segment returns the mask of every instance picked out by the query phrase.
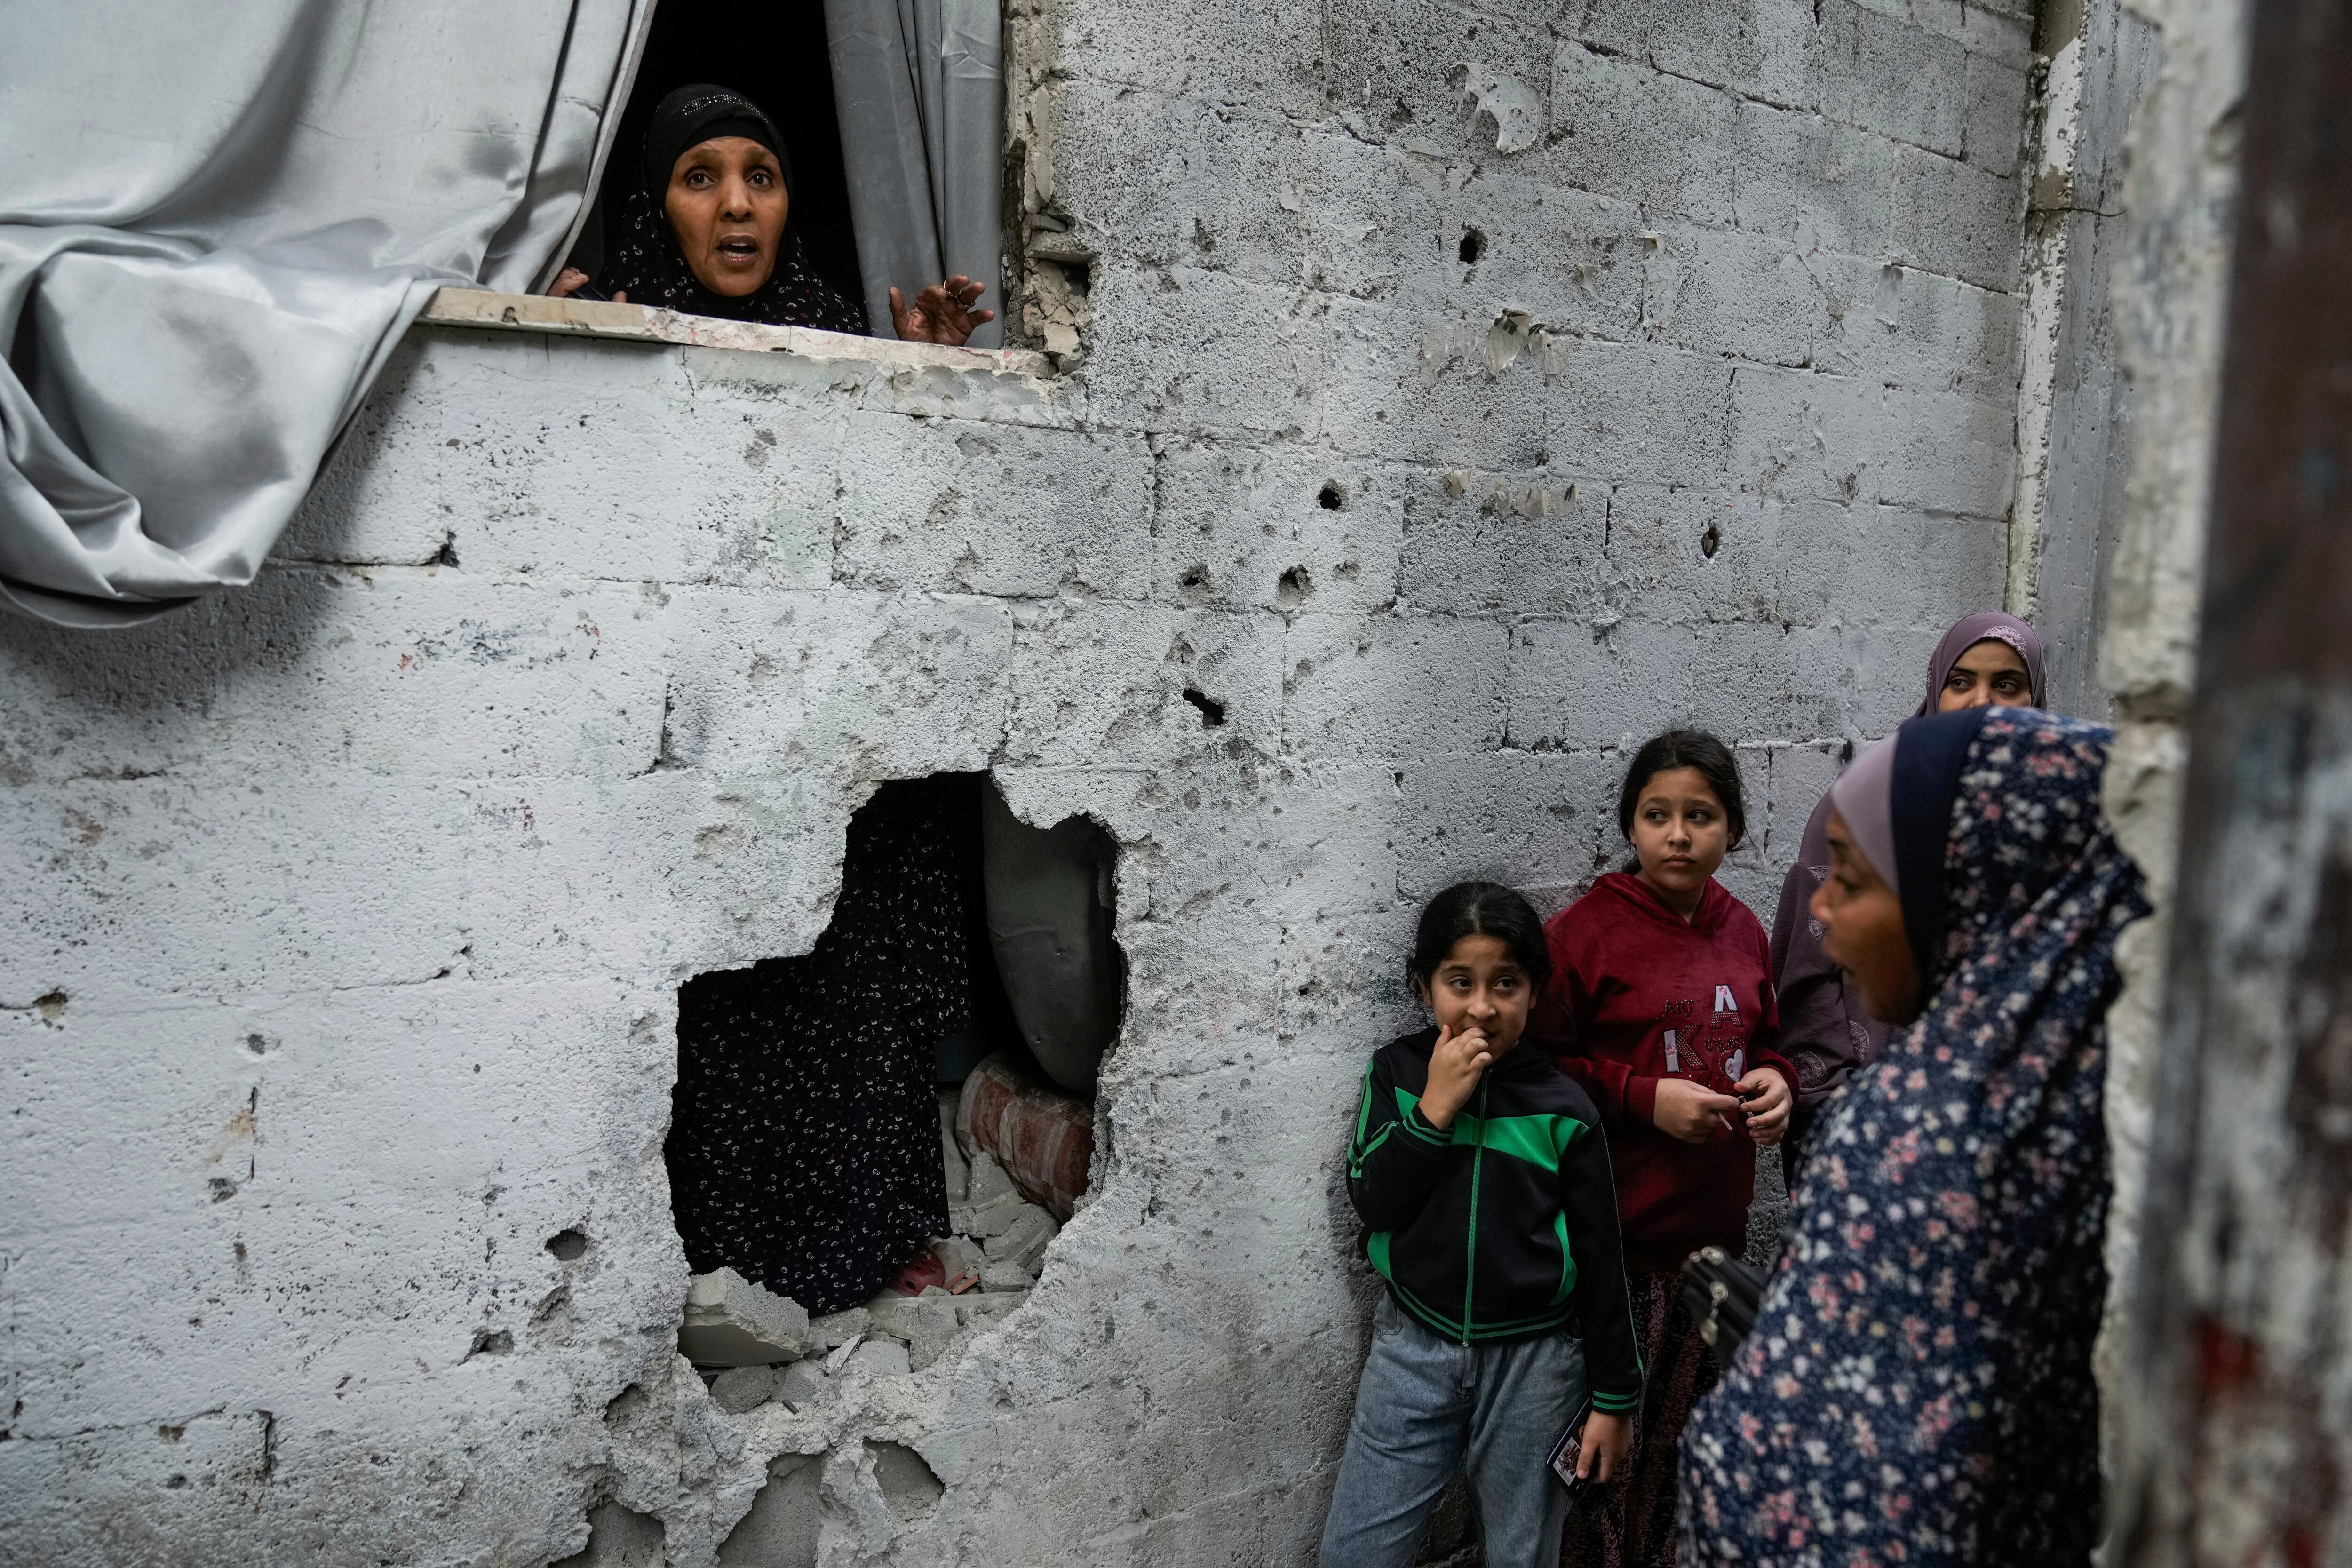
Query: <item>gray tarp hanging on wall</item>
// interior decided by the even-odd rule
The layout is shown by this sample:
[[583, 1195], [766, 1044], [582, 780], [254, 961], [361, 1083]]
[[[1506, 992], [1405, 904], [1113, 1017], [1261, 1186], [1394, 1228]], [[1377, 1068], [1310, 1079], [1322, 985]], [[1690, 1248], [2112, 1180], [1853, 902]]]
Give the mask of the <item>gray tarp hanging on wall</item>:
[[206, 592], [248, 584], [403, 331], [441, 282], [531, 289], [572, 231], [650, 0], [242, 0], [233, 6], [159, 0], [0, 0], [0, 601], [65, 626], [125, 626]]
[[977, 348], [1001, 345], [1004, 308], [1000, 280], [1003, 92], [1000, 0], [824, 0], [844, 156], [870, 329], [877, 338], [896, 336], [887, 300], [889, 287], [898, 286], [908, 301], [922, 288], [958, 272], [988, 285], [980, 303], [999, 312], [969, 340]]

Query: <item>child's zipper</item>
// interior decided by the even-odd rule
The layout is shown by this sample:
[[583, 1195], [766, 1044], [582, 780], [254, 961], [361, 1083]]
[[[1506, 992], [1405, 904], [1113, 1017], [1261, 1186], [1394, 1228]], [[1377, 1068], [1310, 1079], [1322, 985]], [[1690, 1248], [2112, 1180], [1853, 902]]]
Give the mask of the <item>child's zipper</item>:
[[1474, 1148], [1473, 1181], [1471, 1193], [1463, 1324], [1463, 1344], [1470, 1345], [1473, 1322], [1480, 1174], [1483, 1161], [1484, 1131], [1486, 1120], [1487, 1086], [1482, 1079], [1478, 1090], [1477, 1137]]

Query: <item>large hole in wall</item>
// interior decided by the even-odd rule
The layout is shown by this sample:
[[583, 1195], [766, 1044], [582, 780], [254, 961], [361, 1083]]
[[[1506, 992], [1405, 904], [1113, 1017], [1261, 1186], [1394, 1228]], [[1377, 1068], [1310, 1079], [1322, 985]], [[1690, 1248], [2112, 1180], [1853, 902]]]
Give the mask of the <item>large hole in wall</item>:
[[867, 1373], [917, 1372], [942, 1356], [959, 1334], [1024, 1300], [1046, 1247], [1084, 1194], [1091, 1158], [1095, 1079], [1124, 1011], [1124, 963], [1115, 940], [1115, 840], [1087, 817], [1034, 828], [1015, 817], [985, 773], [951, 773], [883, 784], [850, 822], [834, 919], [809, 953], [693, 977], [679, 989], [677, 1080], [667, 1153], [675, 1216], [693, 1275], [680, 1342], [722, 1407], [740, 1414], [777, 1397], [797, 1407], [834, 1392], [853, 1364]]

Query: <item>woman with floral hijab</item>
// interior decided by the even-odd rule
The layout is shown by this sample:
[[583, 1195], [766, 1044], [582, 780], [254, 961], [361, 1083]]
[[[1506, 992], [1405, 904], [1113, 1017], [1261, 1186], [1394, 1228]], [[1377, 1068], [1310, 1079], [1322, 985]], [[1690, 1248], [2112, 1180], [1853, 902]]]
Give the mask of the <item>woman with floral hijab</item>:
[[2120, 930], [2147, 911], [2140, 872], [2116, 844], [2098, 805], [2110, 731], [2031, 710], [1990, 706], [1916, 719], [1857, 761], [1833, 787], [1828, 831], [1833, 870], [1811, 903], [1830, 954], [1851, 973], [1872, 1013], [1896, 1028], [1885, 1054], [1825, 1110], [1793, 1208], [1791, 1232], [1754, 1325], [1716, 1394], [1696, 1411], [1683, 1443], [1683, 1540], [1691, 1563], [1928, 1568], [2084, 1563], [2098, 1537], [2097, 1395], [2090, 1359], [2106, 1284], [2101, 1249], [2110, 1182], [2102, 1115], [2106, 1011], [2118, 984], [2111, 957]]

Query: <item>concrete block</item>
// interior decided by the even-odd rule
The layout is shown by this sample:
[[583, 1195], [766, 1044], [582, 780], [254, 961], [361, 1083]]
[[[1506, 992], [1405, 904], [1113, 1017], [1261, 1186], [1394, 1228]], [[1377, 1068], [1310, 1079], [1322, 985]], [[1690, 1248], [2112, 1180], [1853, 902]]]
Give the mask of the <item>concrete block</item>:
[[1393, 470], [1360, 460], [1335, 462], [1326, 454], [1287, 446], [1163, 439], [1156, 447], [1159, 525], [1154, 541], [1154, 592], [1166, 601], [1263, 610], [1372, 611], [1393, 601], [1402, 519], [1401, 484]]
[[985, 1247], [987, 1258], [992, 1264], [1012, 1264], [1034, 1275], [1048, 1245], [1061, 1228], [1045, 1208], [1026, 1204], [1022, 1211], [1003, 1231], [989, 1238]]
[[904, 776], [982, 766], [1002, 734], [1007, 699], [1001, 681], [1012, 642], [1012, 619], [1006, 605], [975, 598], [839, 592], [820, 595], [756, 595], [719, 589], [674, 590], [666, 607], [675, 651], [667, 729], [668, 766], [728, 774], [789, 773], [854, 752], [875, 776]]
[[1151, 521], [1151, 458], [1140, 437], [1015, 427], [975, 422], [939, 431], [889, 413], [851, 415], [845, 429], [834, 535], [834, 576], [844, 584], [866, 589], [1044, 597], [1063, 594], [1124, 599], [1141, 596], [1148, 584]]
[[2015, 182], [1955, 160], [1908, 147], [1897, 149], [1891, 249], [1896, 260], [2006, 293], [2017, 289], [2021, 253], [2022, 198]]
[[950, 1226], [960, 1236], [985, 1240], [1003, 1234], [1027, 1206], [997, 1161], [984, 1151], [973, 1151], [968, 1195], [963, 1204], [950, 1205]]
[[1607, 559], [1609, 608], [1622, 617], [1681, 624], [1780, 619], [1776, 563], [1769, 516], [1748, 496], [1627, 484], [1612, 492]]
[[690, 1361], [701, 1365], [752, 1366], [798, 1359], [812, 1348], [811, 1323], [805, 1310], [788, 1298], [780, 1297], [725, 1267], [710, 1273], [694, 1276], [689, 1282], [678, 1346]]
[[796, 1413], [804, 1411], [824, 1397], [831, 1388], [831, 1380], [821, 1361], [811, 1359], [793, 1363], [784, 1367], [777, 1379], [772, 1396], [784, 1403]]
[[1508, 631], [1492, 621], [1404, 615], [1370, 619], [1306, 614], [1295, 619], [1286, 640], [1286, 736], [1288, 750], [1300, 756], [1407, 759], [1494, 748], [1503, 738], [1504, 716], [1500, 668]]
[[1599, 605], [1610, 494], [1607, 484], [1551, 469], [1524, 471], [1418, 468], [1403, 471], [1405, 530], [1398, 574], [1400, 603], [1410, 611], [1463, 616], [1493, 612], [1559, 616], [1589, 613]]
[[1545, 156], [1557, 179], [1579, 189], [1638, 202], [1650, 214], [1678, 216], [1703, 223], [1728, 226], [1734, 219], [1738, 174], [1734, 150], [1738, 100], [1729, 93], [1660, 72], [1636, 61], [1600, 53], [1577, 41], [1563, 39], [1553, 52], [1550, 113]]
[[1325, 110], [1321, 11], [1311, 0], [1207, 0], [1202, 5], [1173, 9], [1147, 0], [1099, 0], [1083, 11], [1056, 14], [1053, 46], [1056, 66], [1078, 77], [1159, 92], [1184, 92], [1222, 103], [1251, 105], [1268, 116], [1288, 114], [1319, 119]]
[[1592, 0], [1574, 26], [1577, 37], [1615, 54], [1634, 56], [1676, 75], [1775, 103], [1811, 108], [1821, 89], [1814, 10], [1809, 0], [1763, 0], [1723, 9], [1693, 6], [1688, 0]]
[[939, 1359], [946, 1351], [960, 1325], [953, 1297], [942, 1291], [913, 1298], [896, 1296], [887, 1292], [868, 1303], [874, 1332], [899, 1341], [907, 1347], [911, 1370], [921, 1371]]
[[1831, 330], [1827, 296], [1811, 258], [1795, 251], [1792, 242], [1661, 221], [1655, 243], [1642, 245], [1644, 278], [1643, 335], [1647, 339], [1759, 363], [1794, 366], [1812, 363], [1816, 345]]
[[1088, 361], [1092, 404], [1098, 416], [1120, 425], [1157, 427], [1183, 423], [1204, 428], [1313, 433], [1319, 422], [1318, 393], [1325, 377], [1327, 300], [1298, 289], [1257, 283], [1199, 267], [1145, 268], [1106, 262], [1094, 268], [1091, 299], [1096, 313], [1096, 343]]
[[[1007, 1283], [957, 1298], [956, 1308], [959, 1324], [964, 1327], [989, 1326], [1016, 1309], [1027, 1300], [1028, 1286]], [[999, 1264], [989, 1267], [996, 1271], [1000, 1279], [1006, 1280], [1020, 1271], [1009, 1265]]]
[[1091, 156], [1068, 159], [1056, 172], [1057, 210], [1068, 216], [1073, 233], [1150, 266], [1213, 268], [1262, 282], [1294, 285], [1304, 279], [1312, 215], [1306, 196], [1312, 181], [1308, 134], [1294, 124], [1211, 100], [1083, 79], [1066, 82], [1046, 100], [1044, 111], [1055, 141], [1090, 149]]
[[856, 1307], [815, 1319], [810, 1325], [810, 1339], [814, 1349], [831, 1352], [854, 1341], [868, 1331], [871, 1325], [870, 1315], [865, 1307]]
[[1533, 171], [1483, 167], [1451, 184], [1440, 224], [1440, 267], [1434, 289], [1409, 289], [1402, 303], [1425, 315], [1468, 310], [1474, 318], [1509, 307], [1523, 309], [1551, 331], [1622, 340], [1635, 336], [1641, 317], [1644, 245], [1636, 237], [1654, 226], [1636, 203], [1560, 185]]
[[736, 1366], [719, 1374], [710, 1384], [709, 1390], [713, 1402], [729, 1414], [742, 1414], [768, 1402], [778, 1391], [779, 1378], [775, 1366], [762, 1364]]
[[846, 1359], [846, 1366], [872, 1376], [905, 1375], [911, 1370], [908, 1347], [894, 1339], [866, 1339], [855, 1346]]
[[[1477, 877], [1520, 888], [1570, 886], [1590, 879], [1618, 846], [1613, 815], [1620, 763], [1598, 753], [1508, 751], [1483, 755], [1435, 759], [1407, 769], [1400, 786], [1403, 808], [1399, 827], [1399, 896], [1414, 906], [1454, 882]], [[1375, 942], [1381, 962], [1393, 965], [1396, 954]]]
[[[1052, 766], [1115, 762], [1129, 766], [1170, 763], [1194, 752], [1239, 746], [1274, 750], [1279, 743], [1282, 622], [1271, 614], [1131, 609], [1106, 605], [1048, 604], [1017, 606], [1007, 684], [1013, 706], [997, 759], [1002, 763]], [[1292, 567], [1301, 580], [1309, 580], [1309, 567]]]
[[991, 1298], [1003, 1294], [1025, 1296], [1026, 1291], [1035, 1283], [1035, 1272], [1014, 1262], [992, 1260], [984, 1264], [982, 1270], [981, 1290]]
[[1962, 96], [1966, 115], [1961, 147], [1966, 161], [2004, 179], [2016, 174], [2022, 156], [2030, 89], [2027, 62], [2002, 59], [1982, 54], [1971, 54], [1966, 58], [1966, 89]]
[[1824, 256], [1810, 258], [1828, 300], [1831, 325], [1816, 352], [1813, 367], [1834, 374], [1858, 375], [1905, 387], [1955, 393], [1994, 404], [2012, 397], [2021, 303], [2017, 297], [1874, 258]]
[[746, 1513], [718, 1548], [717, 1560], [721, 1568], [816, 1568], [822, 1529], [820, 1493], [824, 1466], [822, 1454], [787, 1454], [770, 1461], [767, 1478]]
[[1735, 207], [1738, 226], [1744, 231], [1789, 238], [1804, 253], [1837, 252], [1874, 258], [1885, 253], [1894, 219], [1895, 144], [1865, 132], [1811, 114], [1744, 100], [1738, 106], [1735, 142], [1741, 166]]
[[[1686, 701], [1687, 687], [1680, 673], [1691, 639], [1688, 629], [1618, 621], [1604, 627], [1582, 621], [1537, 620], [1515, 627], [1508, 678], [1509, 744], [1516, 748], [1575, 750], [1637, 745], [1667, 725]], [[1652, 666], [1647, 658], [1670, 651], [1673, 662]]]
[[1481, 450], [1496, 467], [1539, 467], [1548, 461], [1551, 401], [1557, 395], [1544, 354], [1521, 353], [1506, 361], [1485, 352], [1490, 335], [1524, 330], [1534, 319], [1513, 304], [1481, 305], [1473, 314], [1450, 302], [1442, 311], [1418, 311], [1336, 299], [1328, 302], [1328, 374], [1320, 414], [1327, 444], [1336, 451], [1367, 458], [1441, 464], [1465, 449]]
[[1733, 371], [1719, 356], [1690, 353], [1658, 345], [1577, 341], [1555, 360], [1546, 462], [1571, 474], [1603, 474], [1614, 480], [1707, 485], [1719, 480], [1727, 458], [1726, 417]]
[[1816, 50], [1820, 109], [1824, 116], [1952, 158], [1960, 155], [1965, 111], [1966, 53], [1956, 40], [1848, 0], [1822, 0]]
[[[1365, 128], [1433, 156], [1492, 158], [1523, 153], [1540, 135], [1539, 106], [1548, 39], [1539, 26], [1441, 0], [1327, 0], [1322, 24], [1330, 108], [1359, 116]], [[1464, 78], [1472, 73], [1515, 83], [1503, 93], [1532, 110], [1505, 128], [1482, 108]]]

